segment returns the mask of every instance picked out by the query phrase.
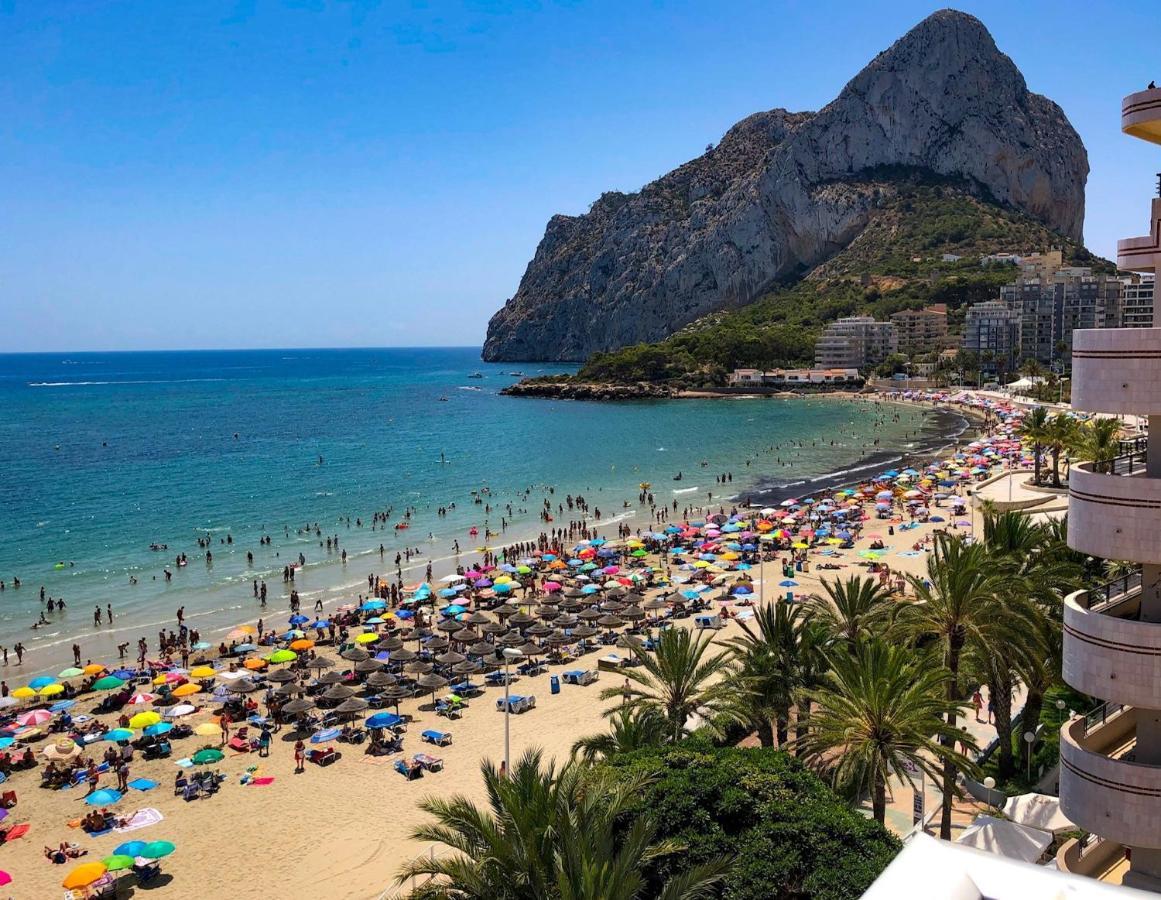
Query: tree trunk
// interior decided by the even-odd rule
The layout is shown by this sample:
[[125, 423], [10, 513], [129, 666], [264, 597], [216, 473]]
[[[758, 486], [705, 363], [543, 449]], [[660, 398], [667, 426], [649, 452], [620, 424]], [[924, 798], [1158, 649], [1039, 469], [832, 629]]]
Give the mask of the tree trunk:
[[778, 746], [783, 749], [788, 741], [788, 715], [780, 712], [777, 718], [777, 732]]
[[[951, 841], [952, 807], [958, 771], [953, 760], [949, 756], [944, 758], [942, 792], [940, 840]], [[952, 702], [959, 702], [958, 672], [961, 652], [965, 640], [963, 634], [957, 631], [949, 635], [949, 643], [947, 659], [950, 676], [947, 689], [947, 699]], [[950, 710], [947, 716], [949, 731], [955, 731], [957, 722], [957, 714]], [[950, 750], [954, 750], [954, 738], [949, 735], [941, 738], [941, 744]]]
[[775, 747], [774, 732], [771, 722], [766, 716], [761, 716], [755, 724], [757, 733], [762, 747]]
[[[1021, 730], [1035, 732], [1040, 723], [1044, 697], [1040, 691], [1030, 687], [1025, 704]], [[1026, 773], [1028, 770], [1028, 755], [1031, 750], [1031, 745], [1021, 739], [1021, 763]]]
[[803, 745], [808, 729], [806, 724], [810, 711], [810, 700], [804, 700], [796, 707], [795, 718], [795, 756], [802, 756], [805, 752]]
[[1039, 486], [1041, 482], [1041, 447], [1039, 443], [1034, 443], [1034, 484]]
[[1059, 468], [1059, 457], [1060, 449], [1054, 446], [1051, 451], [1052, 459], [1052, 477], [1053, 487], [1057, 488], [1061, 487]]
[[874, 779], [872, 805], [873, 803], [873, 817], [878, 823], [883, 824], [885, 820], [886, 796], [886, 783], [881, 771], [877, 767]]
[[1012, 718], [1011, 701], [1013, 685], [1011, 671], [1006, 668], [989, 682], [990, 697], [999, 744], [998, 768], [1001, 778], [1007, 778], [1012, 774], [1015, 766], [1012, 743]]

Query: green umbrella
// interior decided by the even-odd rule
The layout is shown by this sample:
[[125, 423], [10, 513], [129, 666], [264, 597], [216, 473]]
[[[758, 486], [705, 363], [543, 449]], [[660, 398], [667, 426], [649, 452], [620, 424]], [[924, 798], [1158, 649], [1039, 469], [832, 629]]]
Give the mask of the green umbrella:
[[632, 557], [641, 558], [647, 556], [647, 552], [641, 549], [638, 549], [632, 553]]
[[287, 649], [280, 649], [275, 651], [266, 657], [267, 661], [274, 664], [294, 661], [297, 657], [297, 653]]
[[219, 750], [211, 748], [206, 748], [195, 753], [192, 758], [192, 762], [199, 765], [212, 764], [220, 761], [224, 758], [224, 754]]
[[102, 691], [118, 689], [124, 687], [126, 682], [114, 676], [107, 676], [100, 679], [93, 684], [93, 689]]
[[108, 871], [117, 871], [132, 868], [135, 862], [133, 857], [125, 855], [112, 855], [102, 860]]
[[82, 669], [74, 667], [69, 667], [57, 674], [59, 678], [69, 678], [78, 677], [84, 674]]
[[175, 849], [175, 845], [167, 841], [159, 840], [148, 843], [145, 848], [141, 851], [141, 856], [150, 859], [158, 859], [173, 853]]

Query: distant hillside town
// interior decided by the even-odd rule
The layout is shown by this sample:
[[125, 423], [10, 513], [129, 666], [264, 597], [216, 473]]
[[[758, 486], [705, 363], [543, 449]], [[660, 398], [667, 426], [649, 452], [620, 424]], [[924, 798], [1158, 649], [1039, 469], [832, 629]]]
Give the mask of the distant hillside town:
[[[1070, 368], [1073, 330], [1099, 328], [1148, 328], [1153, 326], [1154, 280], [1152, 275], [1097, 274], [1089, 267], [1065, 266], [1061, 250], [1024, 254], [1002, 253], [979, 257], [979, 266], [1010, 266], [1017, 270], [1011, 282], [1000, 287], [998, 297], [965, 307], [959, 327], [950, 328], [948, 306], [941, 304], [896, 312], [885, 322], [866, 315], [842, 317], [826, 326], [814, 345], [815, 370], [848, 370], [889, 375], [903, 370], [915, 375], [931, 375], [939, 366], [955, 368], [957, 359], [988, 377], [1002, 377], [1030, 364], [1061, 374]], [[943, 262], [958, 263], [963, 257], [945, 253]], [[730, 383], [741, 383], [736, 372]]]

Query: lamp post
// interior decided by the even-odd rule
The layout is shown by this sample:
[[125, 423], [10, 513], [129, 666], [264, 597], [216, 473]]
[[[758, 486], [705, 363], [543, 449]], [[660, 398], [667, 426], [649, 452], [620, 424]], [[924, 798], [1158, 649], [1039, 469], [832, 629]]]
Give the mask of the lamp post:
[[989, 776], [984, 779], [983, 784], [988, 793], [988, 803], [993, 806], [999, 806], [994, 801], [992, 794], [996, 784], [995, 778], [990, 776]]
[[1032, 748], [1036, 738], [1035, 732], [1030, 731], [1026, 731], [1023, 735], [1023, 739], [1027, 745], [1027, 777], [1030, 782], [1031, 774]]
[[504, 648], [502, 652], [504, 659], [505, 684], [504, 723], [504, 769], [506, 777], [510, 777], [510, 708], [509, 695], [510, 665], [512, 661], [523, 658], [524, 654], [514, 648]]

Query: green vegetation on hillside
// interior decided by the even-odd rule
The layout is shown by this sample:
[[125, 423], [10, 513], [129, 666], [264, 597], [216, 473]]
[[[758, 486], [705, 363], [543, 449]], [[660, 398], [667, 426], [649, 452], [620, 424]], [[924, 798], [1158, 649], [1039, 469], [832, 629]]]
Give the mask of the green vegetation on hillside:
[[[827, 322], [843, 316], [869, 314], [882, 320], [899, 311], [937, 303], [948, 304], [950, 329], [960, 329], [966, 306], [997, 297], [999, 286], [1012, 281], [1015, 273], [1011, 265], [980, 266], [979, 256], [1005, 252], [1035, 252], [1060, 247], [1068, 264], [1093, 267], [1097, 271], [1113, 272], [1113, 266], [1023, 214], [972, 195], [963, 185], [914, 173], [881, 170], [866, 182], [874, 188], [875, 205], [866, 228], [849, 246], [793, 284], [780, 286], [753, 304], [737, 310], [709, 315], [661, 342], [634, 346], [592, 356], [579, 371], [577, 380], [602, 382], [661, 381], [692, 387], [722, 384], [728, 371], [740, 367], [766, 368], [810, 364], [815, 340]], [[943, 262], [944, 253], [962, 256], [960, 261]]]

